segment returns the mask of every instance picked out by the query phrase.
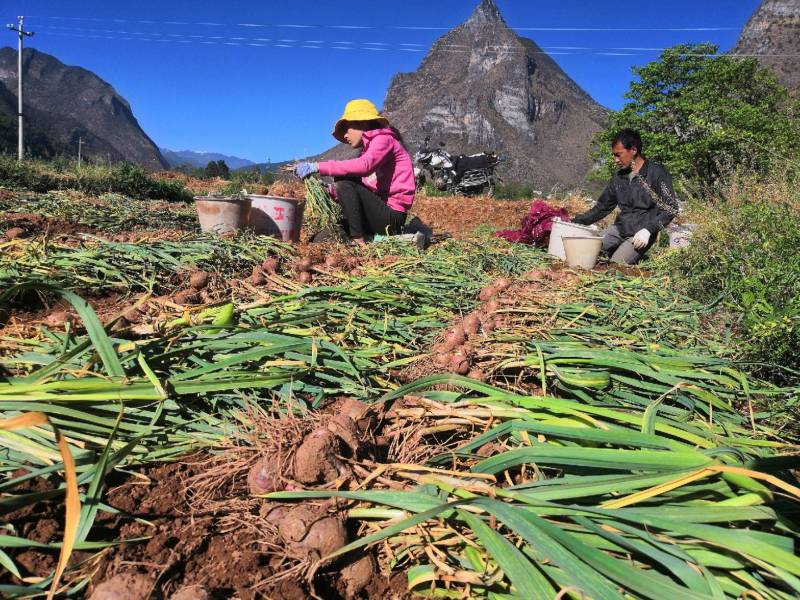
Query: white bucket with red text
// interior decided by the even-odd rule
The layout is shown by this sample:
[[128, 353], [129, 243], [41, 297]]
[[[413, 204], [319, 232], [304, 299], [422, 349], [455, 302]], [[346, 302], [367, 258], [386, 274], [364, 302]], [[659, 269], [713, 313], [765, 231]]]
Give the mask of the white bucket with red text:
[[273, 196], [257, 195], [246, 196], [251, 200], [250, 221], [250, 226], [256, 234], [273, 236], [288, 242], [298, 242], [300, 237], [305, 201], [296, 199]]

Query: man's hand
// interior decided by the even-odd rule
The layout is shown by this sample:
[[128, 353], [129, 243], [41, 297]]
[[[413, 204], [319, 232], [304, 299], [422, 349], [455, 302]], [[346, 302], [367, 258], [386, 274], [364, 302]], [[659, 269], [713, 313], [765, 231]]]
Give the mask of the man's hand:
[[316, 163], [302, 162], [295, 166], [294, 171], [295, 175], [300, 178], [303, 179], [313, 174], [318, 172], [318, 167]]
[[635, 249], [639, 250], [646, 247], [649, 243], [651, 234], [645, 227], [636, 233], [632, 240], [632, 243]]

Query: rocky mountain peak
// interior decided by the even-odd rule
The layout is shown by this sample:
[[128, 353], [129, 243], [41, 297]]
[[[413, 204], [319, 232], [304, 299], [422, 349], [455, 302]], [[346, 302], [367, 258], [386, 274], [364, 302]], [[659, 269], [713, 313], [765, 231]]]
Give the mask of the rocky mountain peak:
[[481, 2], [475, 9], [470, 17], [466, 22], [465, 25], [470, 26], [481, 26], [490, 23], [505, 23], [497, 6], [493, 0], [481, 0]]
[[416, 72], [397, 74], [393, 79], [384, 102], [384, 112], [391, 122], [401, 130], [412, 151], [419, 147], [428, 136], [434, 144], [444, 142], [451, 153], [462, 154], [492, 150], [509, 155], [501, 173], [506, 182], [526, 182], [542, 187], [579, 185], [591, 166], [589, 154], [591, 140], [606, 119], [606, 111], [584, 91], [532, 40], [519, 37], [506, 24], [493, 0], [482, 0], [468, 20], [436, 41]]
[[763, 0], [745, 26], [735, 47], [732, 52], [739, 55], [755, 55], [761, 63], [772, 70], [786, 87], [795, 94], [800, 93], [800, 33], [800, 0]]

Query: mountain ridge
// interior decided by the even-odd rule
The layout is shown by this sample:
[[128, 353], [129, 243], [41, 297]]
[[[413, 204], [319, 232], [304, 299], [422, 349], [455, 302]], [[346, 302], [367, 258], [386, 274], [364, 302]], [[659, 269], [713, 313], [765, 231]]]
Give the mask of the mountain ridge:
[[248, 159], [216, 152], [212, 152], [188, 150], [173, 150], [163, 147], [159, 147], [160, 152], [171, 168], [183, 165], [188, 164], [194, 167], [205, 167], [209, 161], [216, 161], [223, 160], [230, 169], [234, 170], [256, 165], [256, 163]]
[[[167, 164], [156, 145], [142, 129], [134, 115], [128, 102], [108, 83], [92, 72], [81, 67], [66, 65], [55, 57], [32, 48], [26, 48], [23, 52], [26, 151], [47, 159], [59, 155], [76, 156], [79, 138], [82, 142], [81, 155], [88, 160], [99, 162], [130, 162], [151, 170], [166, 169]], [[0, 95], [5, 101], [0, 103], [4, 126], [0, 128], [0, 150], [17, 152], [16, 126], [11, 140], [8, 129], [9, 115], [16, 122], [17, 50], [5, 46], [0, 51]], [[9, 108], [9, 97], [13, 104]]]

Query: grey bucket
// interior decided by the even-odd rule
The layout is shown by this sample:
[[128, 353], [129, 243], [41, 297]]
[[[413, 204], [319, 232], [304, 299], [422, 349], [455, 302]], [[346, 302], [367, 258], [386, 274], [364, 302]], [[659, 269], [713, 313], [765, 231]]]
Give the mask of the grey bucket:
[[205, 196], [199, 196], [194, 198], [201, 230], [218, 234], [223, 234], [241, 230], [248, 226], [251, 203], [250, 198]]

